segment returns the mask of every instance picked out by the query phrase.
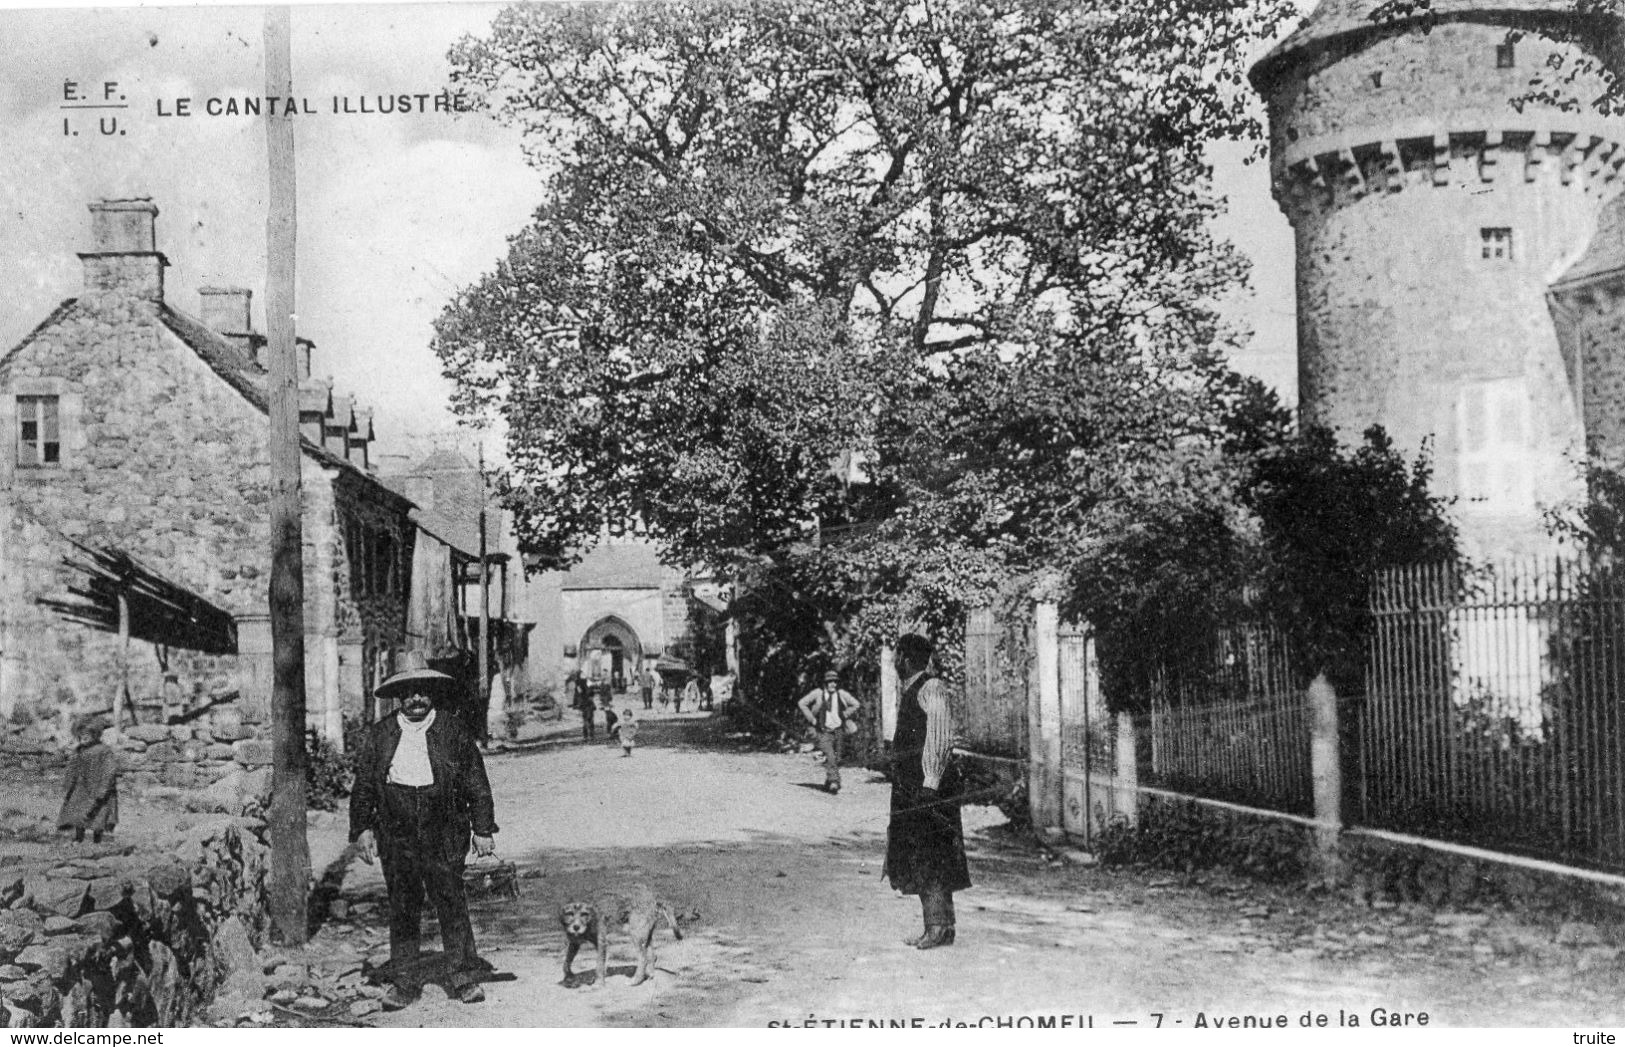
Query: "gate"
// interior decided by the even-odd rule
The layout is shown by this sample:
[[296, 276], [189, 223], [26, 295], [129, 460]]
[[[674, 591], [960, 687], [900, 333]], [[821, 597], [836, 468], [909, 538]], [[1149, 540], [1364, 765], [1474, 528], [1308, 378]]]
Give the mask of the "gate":
[[1021, 649], [1027, 641], [1025, 630], [1012, 631], [1009, 623], [999, 621], [989, 609], [979, 607], [968, 615], [965, 638], [964, 688], [949, 688], [950, 701], [962, 748], [976, 755], [1025, 765], [1028, 755], [1027, 689]]
[[1093, 634], [1086, 624], [1063, 623], [1058, 630], [1058, 663], [1062, 769], [1062, 824], [1065, 831], [1086, 845], [1112, 816], [1112, 734], [1100, 688]]

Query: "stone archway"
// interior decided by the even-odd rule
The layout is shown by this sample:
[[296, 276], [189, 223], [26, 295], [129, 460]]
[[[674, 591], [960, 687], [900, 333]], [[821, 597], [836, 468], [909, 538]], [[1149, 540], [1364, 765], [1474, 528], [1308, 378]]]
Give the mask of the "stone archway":
[[615, 690], [620, 691], [637, 678], [642, 665], [643, 649], [637, 634], [630, 624], [617, 615], [607, 615], [594, 622], [583, 635], [578, 650], [578, 670], [590, 680], [609, 682]]

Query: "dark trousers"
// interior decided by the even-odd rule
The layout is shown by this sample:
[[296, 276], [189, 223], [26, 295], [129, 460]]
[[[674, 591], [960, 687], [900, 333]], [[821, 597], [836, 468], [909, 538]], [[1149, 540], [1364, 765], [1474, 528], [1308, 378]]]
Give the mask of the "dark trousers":
[[463, 884], [464, 854], [448, 854], [446, 826], [449, 812], [438, 785], [422, 788], [385, 784], [382, 792], [378, 840], [390, 908], [390, 957], [396, 983], [415, 988], [422, 981], [416, 962], [420, 949], [422, 909], [426, 894], [438, 917], [448, 976], [455, 986], [470, 981], [478, 960]]
[[595, 709], [588, 707], [581, 707], [583, 740], [592, 741], [595, 735]]
[[840, 762], [843, 738], [843, 731], [818, 729], [817, 744], [824, 757], [825, 780], [826, 786], [837, 786], [841, 785]]
[[641, 694], [643, 707], [647, 710], [653, 708], [653, 691], [649, 688], [643, 688]]

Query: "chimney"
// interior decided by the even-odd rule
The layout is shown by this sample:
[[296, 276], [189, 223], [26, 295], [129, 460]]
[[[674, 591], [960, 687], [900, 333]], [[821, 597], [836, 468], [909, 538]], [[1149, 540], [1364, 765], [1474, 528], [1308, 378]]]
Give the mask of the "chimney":
[[163, 270], [167, 263], [164, 255], [156, 250], [154, 225], [159, 210], [148, 198], [104, 200], [91, 204], [93, 250], [79, 255], [84, 264], [86, 293], [117, 293], [158, 302], [163, 300]]
[[350, 453], [347, 457], [365, 471], [371, 471], [370, 452], [370, 444], [374, 437], [372, 425], [372, 411], [370, 407], [357, 407], [355, 411], [356, 430], [350, 434]]
[[204, 287], [199, 289], [201, 305], [201, 320], [214, 331], [223, 335], [246, 335], [252, 333], [250, 310], [252, 292], [248, 289], [232, 287]]

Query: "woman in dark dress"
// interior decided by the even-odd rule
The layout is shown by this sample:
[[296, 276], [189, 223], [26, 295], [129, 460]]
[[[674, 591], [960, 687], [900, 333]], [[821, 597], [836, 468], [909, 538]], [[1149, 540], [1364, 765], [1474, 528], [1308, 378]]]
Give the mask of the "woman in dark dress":
[[900, 893], [920, 895], [925, 930], [905, 943], [924, 950], [954, 944], [955, 937], [954, 892], [970, 887], [960, 812], [956, 800], [959, 783], [949, 764], [953, 731], [946, 692], [940, 680], [927, 671], [934, 648], [925, 637], [910, 633], [899, 639], [895, 658], [901, 690], [893, 749], [893, 784], [884, 875]]

